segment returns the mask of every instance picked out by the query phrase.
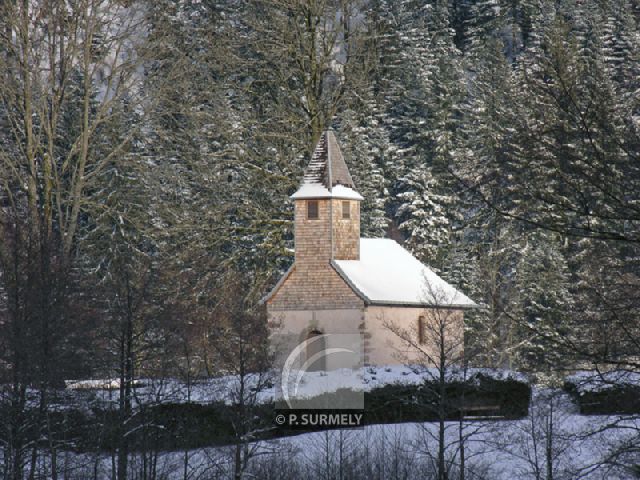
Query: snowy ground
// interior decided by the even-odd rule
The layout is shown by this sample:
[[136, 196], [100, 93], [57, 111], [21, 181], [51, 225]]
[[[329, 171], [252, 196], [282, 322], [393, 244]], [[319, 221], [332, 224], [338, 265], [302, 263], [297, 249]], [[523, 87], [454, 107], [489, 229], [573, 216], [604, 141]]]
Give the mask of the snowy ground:
[[[465, 437], [466, 479], [504, 480], [547, 478], [547, 459], [551, 458], [552, 479], [561, 480], [628, 480], [636, 477], [624, 466], [640, 463], [640, 418], [617, 416], [581, 416], [568, 396], [557, 390], [553, 391], [535, 389], [529, 416], [522, 420], [506, 421], [469, 422], [463, 425], [462, 432]], [[276, 479], [324, 478], [367, 479], [431, 478], [437, 446], [438, 423], [428, 422], [369, 426], [363, 429], [323, 431], [249, 444], [252, 455], [245, 478]], [[179, 452], [156, 452], [152, 458], [134, 455], [130, 460], [131, 473], [154, 467], [158, 478], [168, 480], [232, 478], [233, 447], [218, 447]], [[63, 464], [73, 466], [74, 474], [68, 478], [109, 478], [114, 464], [112, 457], [102, 454], [96, 456], [67, 454]], [[446, 422], [445, 432], [447, 458], [455, 470], [459, 457], [460, 425], [456, 422]], [[637, 448], [635, 453], [616, 455], [624, 445]]]
[[[534, 388], [529, 417], [515, 421], [470, 421], [461, 426], [456, 422], [445, 423], [446, 456], [454, 472], [459, 463], [461, 434], [465, 438], [466, 480], [549, 479], [547, 471], [550, 466], [554, 480], [626, 480], [637, 478], [627, 467], [640, 464], [640, 416], [582, 416], [569, 396], [560, 390], [545, 390]], [[438, 445], [438, 424], [429, 422], [370, 426], [355, 430], [337, 430], [308, 433], [250, 444], [246, 478], [275, 479], [284, 480], [306, 478], [341, 478], [353, 480], [433, 478], [434, 460]], [[177, 452], [150, 452], [132, 455], [129, 464], [135, 479], [151, 468], [156, 471], [155, 478], [167, 480], [195, 480], [231, 478], [235, 447], [213, 447]], [[367, 391], [390, 384], [418, 384], [431, 377], [435, 372], [398, 366], [364, 368], [355, 380], [344, 372], [309, 372], [299, 388], [302, 395], [313, 396], [321, 385], [322, 391], [343, 387], [351, 380], [351, 388]], [[135, 390], [138, 401], [143, 403], [228, 401], [236, 378], [227, 376], [191, 384], [187, 390], [186, 383], [174, 380], [156, 381], [141, 380]], [[110, 478], [115, 458], [103, 453], [77, 455], [67, 451], [58, 462], [73, 471], [67, 479], [93, 479]], [[69, 383], [60, 400], [61, 409], [71, 398], [76, 405], [88, 402], [117, 402], [117, 381], [91, 380]], [[606, 388], [611, 381], [638, 384], [636, 376], [599, 379], [591, 373], [578, 372], [573, 380], [587, 390]], [[467, 373], [467, 378], [479, 373], [495, 378], [527, 381], [526, 377], [513, 372], [496, 370], [474, 370]], [[266, 402], [273, 398], [275, 390], [273, 386], [259, 393], [260, 400]], [[450, 379], [458, 379], [461, 373], [454, 373]]]
[[[635, 478], [629, 472], [602, 465], [617, 447], [626, 441], [637, 442], [640, 429], [640, 420], [615, 416], [587, 417], [578, 414], [565, 396], [556, 400], [557, 411], [553, 414], [554, 420], [553, 433], [554, 479], [606, 479], [610, 480]], [[534, 412], [526, 419], [515, 421], [501, 421], [470, 423], [463, 427], [463, 435], [469, 435], [465, 446], [469, 470], [482, 478], [501, 480], [536, 478], [536, 470], [546, 472], [545, 452], [549, 415], [548, 409], [539, 410]], [[372, 452], [383, 450], [397, 454], [393, 446], [400, 445], [399, 452], [414, 454], [418, 464], [429, 463], [436, 451], [438, 426], [434, 423], [409, 423], [390, 425], [376, 425], [346, 433], [347, 443]], [[334, 456], [340, 432], [318, 432], [278, 441], [304, 461], [319, 462], [326, 454], [327, 435], [334, 446]], [[446, 425], [446, 441], [449, 446], [448, 455], [453, 456], [457, 451], [457, 442], [460, 432], [458, 423], [449, 421]], [[616, 428], [605, 428], [616, 424]]]

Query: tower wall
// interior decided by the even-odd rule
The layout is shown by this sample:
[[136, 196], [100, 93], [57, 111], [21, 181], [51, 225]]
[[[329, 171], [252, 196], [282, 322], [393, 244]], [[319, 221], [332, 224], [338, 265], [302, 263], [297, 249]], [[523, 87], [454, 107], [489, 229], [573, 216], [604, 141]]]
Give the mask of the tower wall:
[[[360, 202], [356, 200], [326, 199], [315, 199], [318, 203], [318, 219], [307, 219], [307, 200], [295, 200], [295, 261], [297, 265], [325, 265], [333, 259], [342, 260], [359, 260], [360, 240]], [[343, 202], [348, 202], [350, 215], [348, 219], [343, 218]]]
[[331, 242], [330, 199], [317, 199], [318, 203], [318, 219], [310, 220], [307, 217], [307, 200], [295, 200], [294, 224], [295, 232], [294, 236], [295, 242], [295, 262], [298, 266], [302, 265], [317, 266], [325, 265], [330, 262], [332, 253]]
[[[333, 259], [340, 260], [359, 260], [360, 246], [360, 202], [356, 200], [348, 200], [332, 199], [333, 229]], [[343, 202], [347, 201], [349, 205], [350, 219], [343, 219]]]

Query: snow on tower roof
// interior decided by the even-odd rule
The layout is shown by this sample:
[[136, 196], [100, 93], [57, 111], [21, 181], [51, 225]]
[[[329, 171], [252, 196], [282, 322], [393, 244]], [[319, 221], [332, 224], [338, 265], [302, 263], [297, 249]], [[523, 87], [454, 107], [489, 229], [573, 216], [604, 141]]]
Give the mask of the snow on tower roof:
[[290, 198], [295, 199], [322, 198], [339, 198], [359, 200], [363, 200], [362, 196], [355, 190], [355, 185], [352, 179], [333, 131], [329, 130], [322, 133], [311, 159], [305, 171], [301, 186]]
[[418, 260], [409, 252], [392, 239], [368, 239], [362, 238], [360, 242], [360, 260], [333, 260], [332, 265], [348, 284], [369, 304], [461, 308], [474, 308], [479, 307], [473, 301], [441, 278]]
[[341, 185], [337, 185], [330, 190], [321, 184], [303, 184], [290, 198], [295, 200], [306, 199], [313, 199], [332, 198], [352, 200], [363, 200], [363, 197], [359, 193], [352, 189]]

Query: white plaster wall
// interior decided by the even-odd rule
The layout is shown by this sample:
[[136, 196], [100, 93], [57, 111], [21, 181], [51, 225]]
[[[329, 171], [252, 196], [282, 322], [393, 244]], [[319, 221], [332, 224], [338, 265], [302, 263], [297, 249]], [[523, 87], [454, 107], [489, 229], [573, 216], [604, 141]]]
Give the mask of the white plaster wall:
[[[269, 317], [272, 335], [272, 344], [276, 352], [276, 365], [282, 364], [292, 348], [304, 341], [311, 330], [332, 334], [363, 334], [364, 362], [373, 365], [391, 365], [413, 363], [425, 364], [425, 355], [410, 347], [389, 327], [394, 326], [412, 334], [417, 338], [418, 317], [424, 316], [427, 321], [440, 314], [450, 322], [453, 334], [449, 333], [450, 338], [458, 335], [463, 349], [463, 310], [440, 310], [406, 307], [378, 306], [369, 306], [362, 309], [310, 310], [269, 311]], [[336, 367], [328, 357], [326, 368], [330, 370]], [[425, 344], [422, 349], [429, 349]], [[330, 342], [326, 347], [331, 347]]]
[[[282, 365], [286, 356], [298, 345], [306, 339], [310, 331], [317, 330], [326, 334], [360, 334], [364, 318], [363, 309], [336, 309], [334, 310], [301, 310], [269, 311], [269, 318], [271, 329], [271, 342], [276, 354], [276, 365]], [[331, 370], [340, 366], [335, 364], [329, 355], [326, 364], [326, 369]], [[329, 335], [325, 347], [329, 349], [333, 346]]]
[[[410, 334], [417, 340], [418, 332], [418, 318], [424, 315], [427, 322], [436, 315], [440, 315], [452, 324], [452, 329], [456, 332], [450, 337], [459, 336], [455, 341], [463, 341], [463, 310], [440, 310], [404, 307], [380, 306], [367, 306], [364, 313], [365, 319], [367, 363], [374, 365], [386, 365], [416, 363], [426, 363], [425, 355], [408, 345], [400, 337], [392, 328], [401, 329]], [[423, 345], [422, 348], [429, 351], [430, 345]]]

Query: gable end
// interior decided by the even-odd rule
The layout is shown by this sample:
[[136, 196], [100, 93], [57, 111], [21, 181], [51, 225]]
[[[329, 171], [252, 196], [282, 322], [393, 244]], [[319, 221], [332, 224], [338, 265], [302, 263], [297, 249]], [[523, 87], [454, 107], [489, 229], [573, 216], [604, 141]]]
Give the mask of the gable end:
[[324, 265], [294, 265], [264, 300], [269, 310], [275, 311], [280, 310], [310, 310], [363, 308], [365, 304], [363, 300], [333, 267], [328, 263]]

